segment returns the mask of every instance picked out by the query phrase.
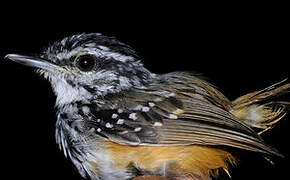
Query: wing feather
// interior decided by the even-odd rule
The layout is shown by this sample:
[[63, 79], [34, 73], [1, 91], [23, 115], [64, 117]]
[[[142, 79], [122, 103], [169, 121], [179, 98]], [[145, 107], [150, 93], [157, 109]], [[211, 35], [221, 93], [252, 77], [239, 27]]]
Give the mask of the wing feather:
[[[134, 88], [126, 93], [122, 94], [122, 100], [117, 103], [117, 108], [123, 108], [125, 115], [119, 115], [125, 120], [123, 125], [116, 124], [111, 131], [101, 131], [109, 140], [122, 144], [136, 145], [138, 144], [151, 146], [154, 145], [187, 145], [194, 144], [203, 145], [228, 146], [268, 154], [282, 156], [277, 150], [265, 144], [261, 137], [257, 134], [249, 127], [240, 121], [232, 114], [229, 111], [230, 102], [218, 91], [214, 87], [202, 80], [189, 74], [167, 74], [165, 79], [160, 78], [158, 82], [153, 82], [145, 88]], [[129, 117], [132, 113], [137, 116], [133, 119]], [[140, 131], [136, 131], [136, 127], [138, 127]], [[111, 103], [115, 99], [110, 99]]]

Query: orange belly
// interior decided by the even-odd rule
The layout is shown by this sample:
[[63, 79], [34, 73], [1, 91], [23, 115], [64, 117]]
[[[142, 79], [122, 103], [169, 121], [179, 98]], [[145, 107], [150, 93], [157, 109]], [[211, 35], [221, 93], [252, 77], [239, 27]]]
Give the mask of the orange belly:
[[218, 168], [223, 168], [228, 169], [228, 165], [235, 162], [234, 158], [229, 152], [219, 149], [211, 147], [197, 145], [177, 146], [129, 146], [121, 145], [112, 142], [108, 142], [107, 146], [111, 155], [114, 166], [121, 169], [126, 169], [132, 164], [138, 168], [150, 172], [159, 172], [164, 171], [165, 175], [168, 172], [178, 174], [191, 173], [203, 177], [207, 177], [211, 175], [216, 175]]

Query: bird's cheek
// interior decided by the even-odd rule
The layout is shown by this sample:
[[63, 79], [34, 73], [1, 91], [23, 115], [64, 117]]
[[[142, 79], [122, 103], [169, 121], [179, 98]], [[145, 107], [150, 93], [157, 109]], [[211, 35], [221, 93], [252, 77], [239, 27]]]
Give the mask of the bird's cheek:
[[75, 86], [76, 88], [76, 82], [75, 81], [71, 79], [67, 79], [66, 81], [68, 85], [69, 85], [74, 88]]

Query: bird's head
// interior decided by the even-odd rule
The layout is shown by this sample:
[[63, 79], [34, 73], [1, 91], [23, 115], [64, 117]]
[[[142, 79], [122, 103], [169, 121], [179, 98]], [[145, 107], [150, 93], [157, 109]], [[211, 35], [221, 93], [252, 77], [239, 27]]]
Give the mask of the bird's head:
[[118, 93], [129, 89], [136, 86], [144, 86], [154, 75], [144, 68], [142, 64], [139, 60], [134, 50], [133, 50], [127, 45], [113, 38], [94, 33], [89, 34], [81, 34], [68, 37], [54, 43], [44, 50], [45, 51], [37, 57], [33, 57], [15, 54], [8, 54], [6, 57], [11, 60], [28, 66], [36, 67], [38, 72], [48, 79], [51, 83], [54, 91], [57, 97], [56, 105], [60, 106], [66, 104], [76, 101], [84, 101], [84, 102], [100, 98], [108, 94]]

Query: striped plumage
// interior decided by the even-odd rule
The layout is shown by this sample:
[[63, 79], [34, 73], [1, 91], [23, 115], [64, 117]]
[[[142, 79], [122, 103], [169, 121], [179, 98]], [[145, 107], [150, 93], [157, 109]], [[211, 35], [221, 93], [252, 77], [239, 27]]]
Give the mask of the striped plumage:
[[39, 72], [50, 81], [57, 98], [56, 107], [58, 107], [56, 129], [56, 140], [66, 156], [70, 158], [83, 177], [88, 177], [94, 180], [104, 180], [131, 179], [137, 176], [148, 175], [162, 176], [173, 179], [186, 179], [207, 180], [218, 174], [219, 169], [224, 169], [227, 173], [229, 165], [235, 163], [235, 159], [231, 153], [231, 149], [239, 149], [257, 152], [266, 157], [277, 156], [282, 156], [277, 150], [266, 144], [259, 135], [269, 129], [285, 115], [289, 102], [278, 102], [272, 101], [274, 97], [290, 91], [290, 84], [284, 82], [278, 83], [262, 90], [247, 94], [233, 101], [229, 100], [212, 85], [205, 81], [198, 75], [186, 72], [176, 72], [160, 75], [149, 72], [142, 64], [133, 50], [128, 46], [112, 38], [93, 33], [72, 36], [55, 43], [51, 46], [38, 58], [11, 54], [6, 56], [12, 60], [27, 65], [39, 68]]

